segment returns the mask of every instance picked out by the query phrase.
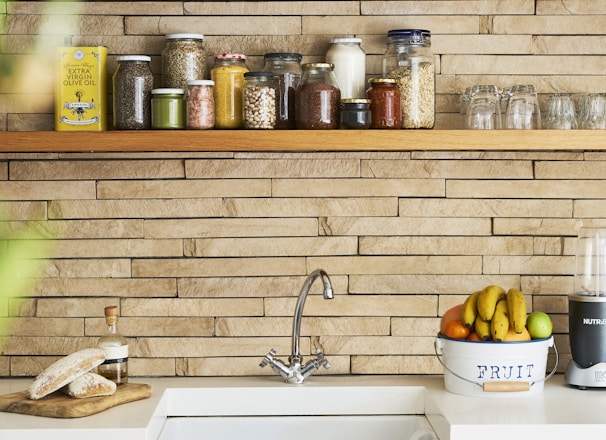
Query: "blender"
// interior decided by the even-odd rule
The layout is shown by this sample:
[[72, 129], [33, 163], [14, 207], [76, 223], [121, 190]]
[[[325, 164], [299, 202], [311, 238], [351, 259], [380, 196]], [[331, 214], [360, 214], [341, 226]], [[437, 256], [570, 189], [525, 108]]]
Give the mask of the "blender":
[[606, 229], [592, 228], [581, 228], [577, 241], [577, 245], [574, 284], [574, 293], [569, 296], [569, 335], [572, 358], [565, 373], [565, 380], [569, 385], [576, 386], [581, 389], [606, 387]]

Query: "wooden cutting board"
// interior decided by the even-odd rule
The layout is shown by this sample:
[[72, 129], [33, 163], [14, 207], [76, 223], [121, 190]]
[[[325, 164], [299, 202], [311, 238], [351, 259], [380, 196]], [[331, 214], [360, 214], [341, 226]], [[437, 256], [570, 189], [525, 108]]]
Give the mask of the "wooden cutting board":
[[118, 405], [151, 397], [151, 386], [145, 384], [128, 383], [118, 386], [114, 394], [109, 396], [82, 398], [78, 399], [67, 396], [59, 390], [39, 400], [29, 400], [27, 391], [13, 393], [0, 396], [0, 411], [23, 414], [57, 418], [75, 418], [88, 416]]

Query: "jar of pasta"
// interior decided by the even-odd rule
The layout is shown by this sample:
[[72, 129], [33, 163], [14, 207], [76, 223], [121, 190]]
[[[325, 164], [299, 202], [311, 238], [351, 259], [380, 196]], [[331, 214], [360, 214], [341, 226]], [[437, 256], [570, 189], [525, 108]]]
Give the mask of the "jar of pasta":
[[231, 53], [229, 54], [218, 54], [214, 56], [215, 64], [211, 71], [211, 79], [215, 83], [213, 94], [215, 105], [215, 128], [222, 129], [237, 129], [243, 127], [243, 100], [244, 74], [249, 71], [246, 65], [246, 54]]

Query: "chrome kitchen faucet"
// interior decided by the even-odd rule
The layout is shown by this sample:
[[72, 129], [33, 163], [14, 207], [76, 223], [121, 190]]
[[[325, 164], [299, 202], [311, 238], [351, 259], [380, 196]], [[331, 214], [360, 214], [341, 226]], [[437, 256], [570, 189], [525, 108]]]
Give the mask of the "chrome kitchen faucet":
[[316, 269], [306, 279], [302, 287], [297, 301], [293, 319], [292, 352], [288, 359], [289, 366], [279, 359], [275, 358], [276, 351], [272, 348], [259, 365], [263, 367], [270, 365], [273, 371], [281, 375], [287, 383], [300, 384], [304, 382], [306, 378], [315, 372], [322, 366], [327, 369], [331, 367], [324, 355], [319, 347], [316, 351], [316, 358], [309, 360], [306, 364], [302, 366], [302, 357], [300, 354], [300, 327], [303, 309], [308, 292], [316, 279], [321, 276], [324, 287], [324, 299], [333, 299], [333, 294], [331, 282], [326, 272], [321, 269]]

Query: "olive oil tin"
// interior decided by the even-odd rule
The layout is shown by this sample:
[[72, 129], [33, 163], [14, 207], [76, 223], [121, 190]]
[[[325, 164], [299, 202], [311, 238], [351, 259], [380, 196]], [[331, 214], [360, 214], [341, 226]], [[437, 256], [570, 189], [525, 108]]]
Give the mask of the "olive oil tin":
[[62, 47], [57, 50], [57, 75], [55, 97], [55, 131], [98, 131], [107, 130], [107, 48], [102, 46], [95, 47]]

